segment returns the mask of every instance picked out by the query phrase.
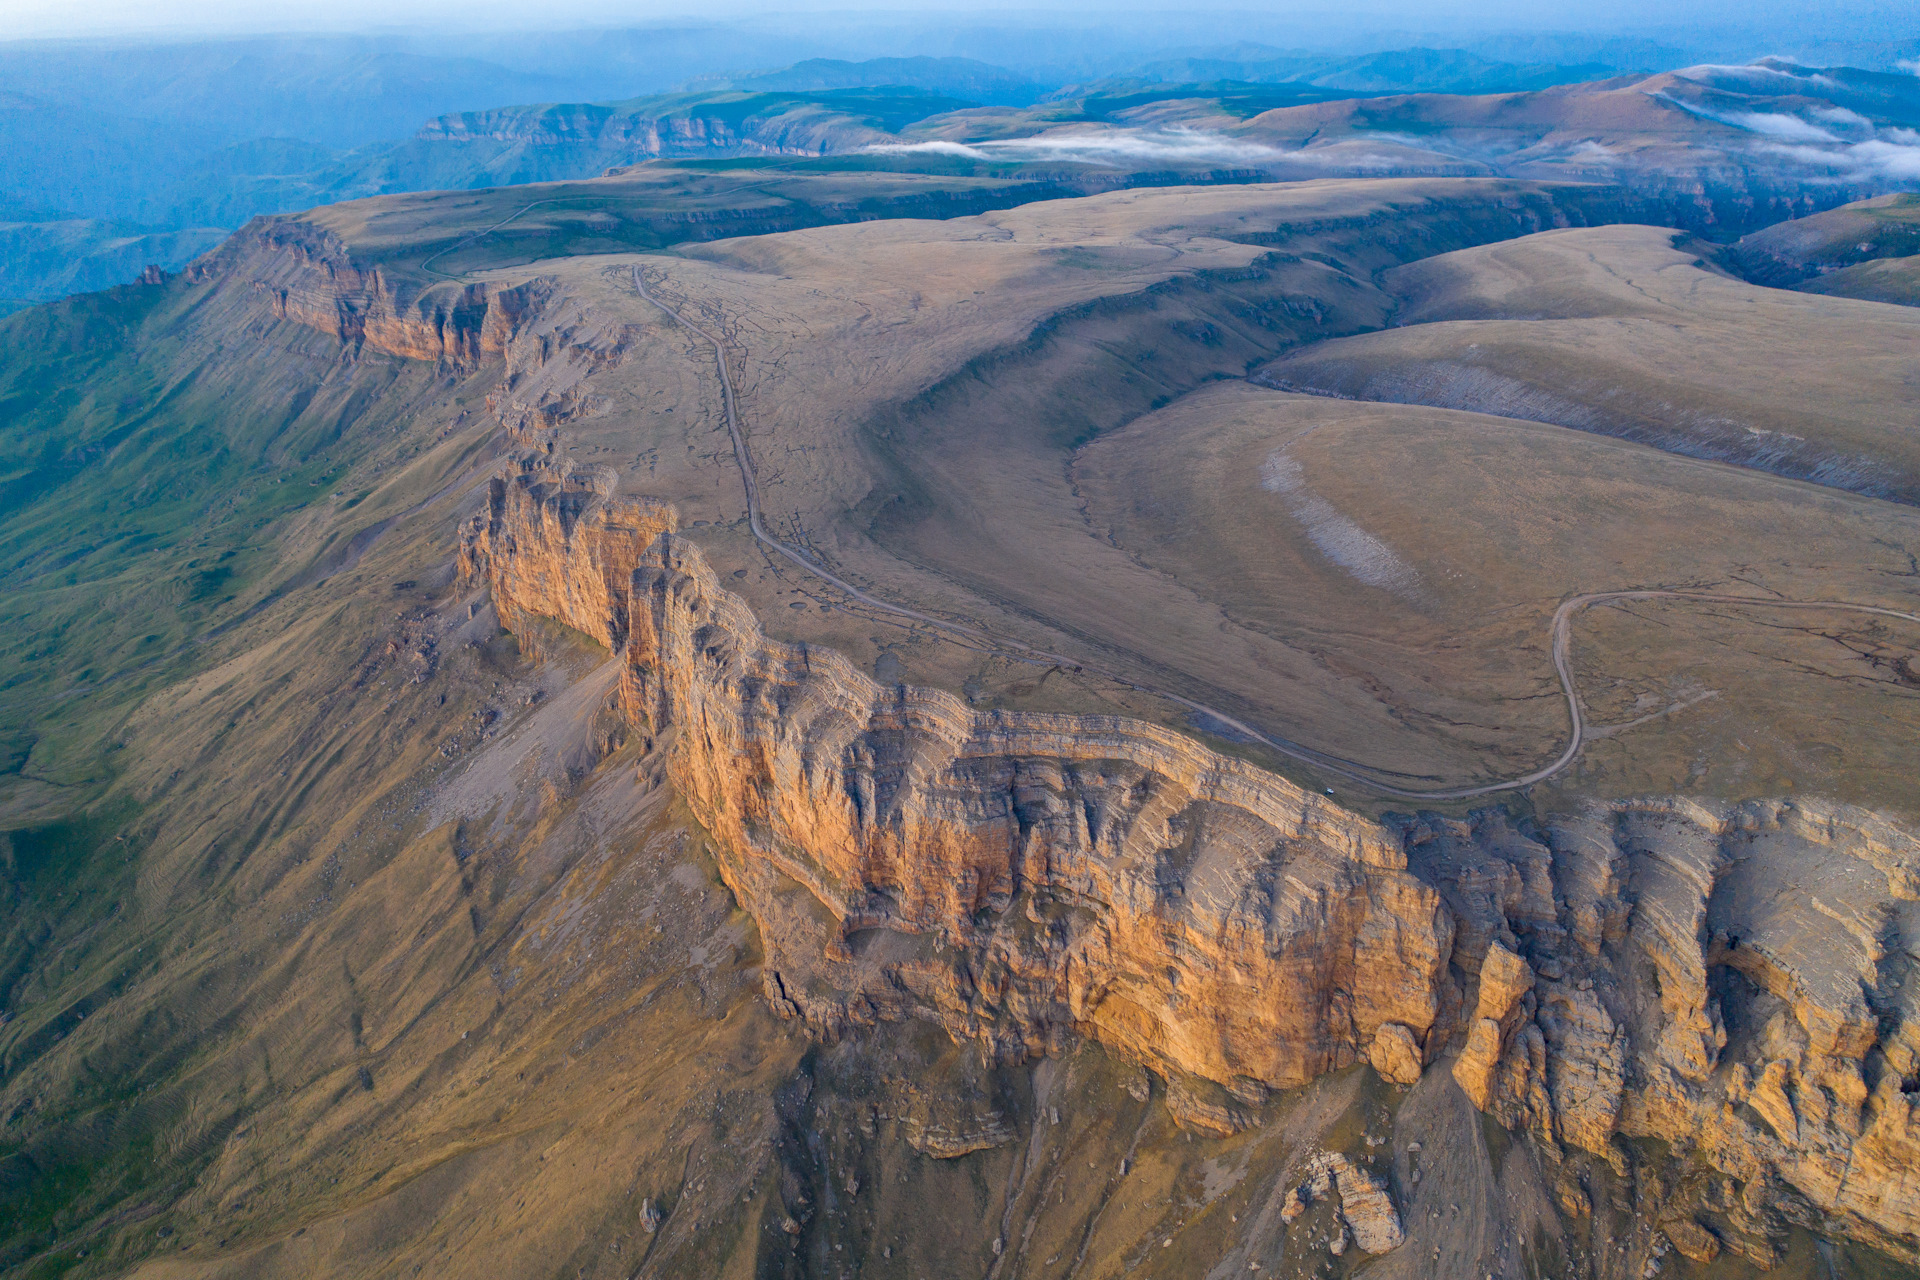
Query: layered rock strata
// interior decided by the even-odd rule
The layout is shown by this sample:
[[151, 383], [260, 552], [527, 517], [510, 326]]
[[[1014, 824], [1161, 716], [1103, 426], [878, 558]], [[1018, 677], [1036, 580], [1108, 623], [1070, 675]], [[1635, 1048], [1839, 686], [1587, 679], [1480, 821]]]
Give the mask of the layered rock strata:
[[[1479, 975], [1457, 1031], [1465, 1042], [1450, 1069], [1474, 1103], [1511, 1129], [1533, 1131], [1549, 1149], [1584, 1149], [1626, 1168], [1620, 1138], [1659, 1138], [1729, 1176], [1721, 1188], [1731, 1245], [1770, 1265], [1783, 1223], [1854, 1235], [1911, 1261], [1920, 1253], [1920, 1128], [1913, 1111], [1920, 1084], [1920, 996], [1913, 972], [1920, 945], [1920, 843], [1893, 824], [1859, 810], [1775, 801], [1716, 808], [1673, 798], [1594, 806], [1541, 832], [1520, 832], [1495, 812], [1464, 823], [1432, 817], [1402, 824], [1412, 869], [1442, 890], [1458, 925], [1454, 972]], [[1700, 1253], [1696, 1224], [1682, 1222], [1674, 1238]]]
[[1453, 934], [1437, 892], [1410, 874], [1395, 835], [1291, 784], [1158, 726], [1115, 718], [980, 712], [942, 691], [876, 685], [836, 653], [767, 640], [743, 602], [720, 588], [696, 549], [671, 535], [671, 514], [600, 502], [589, 477], [530, 470], [499, 481], [462, 543], [465, 571], [488, 578], [504, 618], [523, 612], [558, 618], [625, 654], [623, 700], [641, 731], [662, 741], [675, 785], [719, 844], [728, 883], [764, 926], [767, 992], [779, 1008], [836, 1027], [922, 1015], [1012, 1061], [1061, 1047], [1073, 1033], [1091, 1034], [1168, 1071], [1287, 1087], [1360, 1060], [1385, 1024], [1423, 1044], [1436, 1021]]
[[357, 265], [339, 237], [293, 217], [259, 217], [188, 268], [191, 279], [233, 278], [263, 298], [273, 314], [338, 338], [351, 352], [366, 348], [397, 356], [470, 368], [486, 357], [502, 355], [523, 324], [551, 309], [553, 282], [541, 277], [512, 287], [447, 282], [422, 289], [399, 288], [381, 267]]
[[[837, 653], [768, 640], [743, 601], [722, 589], [665, 508], [613, 504], [595, 475], [530, 466], [500, 480], [462, 539], [464, 570], [489, 582], [504, 619], [538, 613], [586, 631], [623, 657], [622, 706], [636, 730], [654, 739], [680, 792], [717, 843], [726, 880], [762, 928], [767, 996], [777, 1009], [835, 1031], [885, 1018], [924, 1017], [1010, 1061], [1091, 1036], [1178, 1079], [1204, 1078], [1237, 1098], [1366, 1060], [1387, 1079], [1410, 1084], [1441, 1055], [1473, 1103], [1552, 1153], [1586, 1151], [1625, 1170], [1624, 1138], [1659, 1138], [1721, 1172], [1712, 1208], [1729, 1247], [1768, 1262], [1788, 1223], [1855, 1236], [1909, 1260], [1920, 1256], [1920, 1004], [1920, 843], [1893, 824], [1859, 811], [1783, 801], [1714, 808], [1681, 800], [1599, 804], [1544, 827], [1517, 825], [1498, 809], [1462, 821], [1426, 815], [1378, 824], [1162, 727], [1124, 719], [977, 711], [942, 691], [876, 685]], [[1238, 1109], [1183, 1085], [1181, 1115], [1214, 1132], [1239, 1127]], [[1711, 1249], [1688, 1217], [1674, 1225], [1694, 1254]]]
[[[1291, 1226], [1313, 1202], [1329, 1197], [1337, 1187], [1340, 1198], [1340, 1215], [1344, 1228], [1351, 1231], [1354, 1243], [1364, 1252], [1377, 1255], [1398, 1247], [1406, 1239], [1403, 1226], [1385, 1185], [1371, 1173], [1337, 1152], [1316, 1152], [1309, 1162], [1309, 1177], [1288, 1190], [1280, 1212], [1283, 1222]], [[1343, 1248], [1338, 1243], [1332, 1252], [1339, 1254]]]

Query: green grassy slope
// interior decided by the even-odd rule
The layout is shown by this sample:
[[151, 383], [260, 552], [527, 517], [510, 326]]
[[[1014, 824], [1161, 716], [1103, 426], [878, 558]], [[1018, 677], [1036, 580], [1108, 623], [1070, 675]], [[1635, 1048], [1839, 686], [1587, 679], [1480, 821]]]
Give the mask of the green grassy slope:
[[342, 478], [376, 451], [403, 449], [376, 432], [374, 405], [420, 395], [435, 381], [431, 369], [377, 357], [342, 364], [331, 341], [292, 325], [281, 326], [268, 359], [251, 346], [260, 334], [225, 334], [195, 317], [209, 291], [177, 281], [165, 287], [130, 286], [20, 313], [0, 326], [10, 357], [0, 369], [0, 604], [12, 622], [0, 639], [0, 764], [12, 786], [0, 790], [0, 804], [42, 808], [49, 787], [85, 791], [110, 777], [113, 729], [124, 710], [195, 663], [194, 642], [287, 584], [335, 536], [380, 517], [355, 510], [365, 491], [344, 492]]

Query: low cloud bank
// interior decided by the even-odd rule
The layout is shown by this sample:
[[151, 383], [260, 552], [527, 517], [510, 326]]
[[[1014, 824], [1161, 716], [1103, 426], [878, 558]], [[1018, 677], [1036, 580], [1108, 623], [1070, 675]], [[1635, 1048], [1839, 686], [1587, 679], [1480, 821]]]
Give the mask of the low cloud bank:
[[1851, 181], [1920, 181], [1920, 133], [1901, 127], [1879, 127], [1862, 115], [1841, 107], [1816, 108], [1810, 113], [1823, 123], [1784, 113], [1719, 111], [1660, 92], [1648, 95], [1701, 118], [1732, 126], [1767, 140], [1760, 151]]
[[1703, 64], [1681, 69], [1673, 73], [1679, 77], [1703, 83], [1731, 80], [1793, 93], [1839, 88], [1839, 82], [1813, 69], [1795, 66], [1783, 60], [1773, 65], [1761, 63], [1743, 65]]
[[1837, 143], [1842, 140], [1835, 134], [1826, 129], [1791, 115], [1751, 112], [1718, 114], [1701, 111], [1697, 113], [1757, 134], [1790, 142]]
[[[1839, 178], [1856, 181], [1884, 180], [1905, 182], [1920, 181], [1920, 145], [1876, 139], [1834, 150], [1805, 147], [1768, 147], [1771, 153], [1795, 160], [1810, 167], [1829, 171]], [[1912, 131], [1899, 130], [1912, 137]]]
[[[870, 145], [863, 150], [875, 154], [947, 155], [987, 162], [1080, 162], [1118, 167], [1148, 163], [1173, 164], [1226, 164], [1268, 167], [1282, 165], [1344, 170], [1389, 170], [1404, 162], [1390, 155], [1343, 145], [1312, 149], [1289, 149], [1200, 130], [1177, 128], [1117, 129], [1096, 132], [1047, 134], [1021, 138], [963, 143], [944, 140]], [[1399, 143], [1401, 139], [1383, 135], [1379, 141]]]
[[1025, 138], [967, 143], [940, 141], [873, 145], [865, 150], [883, 154], [944, 154], [985, 161], [1080, 161], [1111, 164], [1126, 162], [1268, 164], [1291, 158], [1291, 154], [1275, 147], [1196, 130], [1170, 129], [1162, 130], [1117, 130], [1094, 133], [1053, 134]]
[[[871, 154], [944, 155], [988, 163], [1073, 162], [1124, 169], [1153, 165], [1230, 165], [1281, 171], [1299, 177], [1303, 168], [1325, 174], [1461, 171], [1439, 166], [1496, 164], [1499, 156], [1477, 153], [1469, 142], [1440, 135], [1400, 135], [1383, 131], [1299, 149], [1177, 125], [1056, 132], [1017, 138], [965, 142], [944, 140], [876, 144], [863, 149]], [[1646, 96], [1690, 115], [1735, 129], [1753, 139], [1746, 153], [1757, 163], [1797, 165], [1812, 180], [1912, 183], [1920, 179], [1920, 132], [1876, 123], [1865, 114], [1834, 104], [1781, 104], [1785, 110], [1734, 110], [1729, 104], [1711, 105], [1656, 90]], [[1772, 66], [1728, 67], [1689, 68], [1704, 81], [1735, 78], [1808, 92], [1833, 81], [1815, 73]], [[1619, 155], [1602, 141], [1587, 138], [1561, 157], [1575, 163], [1616, 165]]]

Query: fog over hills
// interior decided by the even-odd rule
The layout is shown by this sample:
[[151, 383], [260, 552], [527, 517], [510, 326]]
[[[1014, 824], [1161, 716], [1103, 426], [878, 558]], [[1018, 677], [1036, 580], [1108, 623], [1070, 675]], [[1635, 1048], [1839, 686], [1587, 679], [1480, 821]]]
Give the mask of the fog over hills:
[[[688, 77], [681, 93], [597, 100], [596, 87], [644, 85], [718, 55], [711, 36], [669, 30], [642, 41], [595, 38], [593, 56], [566, 75], [412, 51], [395, 39], [279, 38], [122, 49], [80, 44], [0, 46], [8, 93], [0, 103], [0, 192], [8, 201], [8, 253], [0, 294], [18, 303], [130, 279], [150, 263], [172, 271], [252, 216], [378, 193], [575, 179], [656, 157], [840, 154], [923, 141], [1004, 144], [1015, 136], [1062, 135], [1075, 123], [1164, 132], [1171, 127], [1250, 138], [1287, 126], [1272, 110], [1332, 99], [1430, 94], [1507, 95], [1657, 70], [1638, 65], [1500, 62], [1468, 51], [1425, 48], [1361, 55], [1305, 55], [1247, 42], [1203, 56], [1142, 60], [1120, 75], [1066, 85], [968, 58], [815, 59], [778, 70]], [[1783, 62], [1751, 71], [1694, 69], [1673, 87], [1617, 85], [1612, 107], [1590, 92], [1527, 122], [1524, 100], [1500, 105], [1519, 132], [1438, 100], [1344, 113], [1339, 129], [1379, 144], [1354, 160], [1377, 170], [1512, 170], [1501, 157], [1562, 137], [1604, 173], [1633, 94], [1648, 95], [1739, 131], [1765, 130], [1763, 116], [1798, 119], [1799, 135], [1775, 135], [1767, 164], [1796, 174], [1825, 166], [1836, 204], [1859, 190], [1848, 182], [1903, 177], [1901, 143], [1873, 135], [1875, 126], [1911, 124], [1913, 76], [1846, 71], [1822, 78]], [[1337, 151], [1279, 148], [1240, 155], [1255, 164], [1340, 165]], [[1677, 53], [1645, 43], [1587, 42], [1593, 51], [1638, 56]], [[1054, 136], [1035, 153], [1063, 160], [1074, 145]], [[1684, 122], [1648, 122], [1654, 135], [1685, 133]], [[546, 38], [520, 56], [543, 69]], [[1812, 121], [1807, 110], [1849, 111], [1845, 120]], [[1814, 150], [1836, 140], [1854, 144], [1824, 160]], [[1431, 135], [1448, 133], [1408, 150], [1406, 130]], [[749, 55], [752, 41], [725, 44], [725, 57]]]

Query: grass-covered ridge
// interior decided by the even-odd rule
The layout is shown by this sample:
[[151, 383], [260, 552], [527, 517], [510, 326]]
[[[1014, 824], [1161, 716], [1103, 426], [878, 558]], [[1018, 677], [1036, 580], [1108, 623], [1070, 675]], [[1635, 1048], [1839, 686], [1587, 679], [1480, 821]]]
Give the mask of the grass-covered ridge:
[[379, 357], [341, 364], [337, 344], [291, 325], [278, 326], [279, 349], [246, 351], [249, 335], [198, 322], [196, 310], [233, 304], [178, 279], [164, 287], [130, 286], [30, 310], [0, 322], [0, 340], [11, 357], [0, 363], [0, 607], [9, 619], [0, 647], [0, 814], [18, 817], [43, 811], [53, 788], [79, 788], [72, 801], [107, 781], [116, 719], [147, 690], [187, 669], [199, 640], [284, 584], [335, 531], [367, 486], [343, 493], [342, 478], [383, 444], [367, 410], [386, 396], [416, 393], [432, 380], [431, 370]]

